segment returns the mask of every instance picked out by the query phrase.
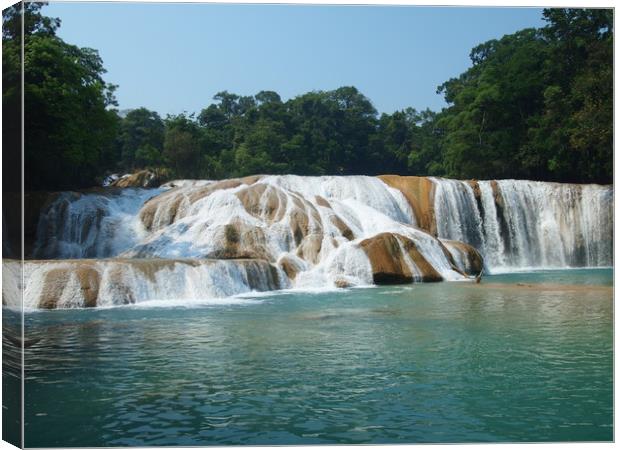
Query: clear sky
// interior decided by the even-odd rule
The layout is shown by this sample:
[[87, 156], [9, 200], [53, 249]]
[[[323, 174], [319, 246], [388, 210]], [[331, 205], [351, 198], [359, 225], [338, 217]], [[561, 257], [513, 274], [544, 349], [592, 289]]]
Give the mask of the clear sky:
[[543, 26], [542, 10], [534, 8], [455, 8], [399, 6], [342, 6], [104, 3], [57, 3], [44, 7], [44, 14], [63, 19], [59, 34], [68, 43], [98, 49], [108, 71], [106, 80], [118, 85], [117, 97], [120, 110], [143, 106], [161, 113], [198, 112], [211, 103], [214, 94], [223, 90], [243, 95], [253, 95], [262, 90], [277, 91], [284, 100], [312, 90], [328, 90], [347, 85], [355, 86], [370, 99], [380, 112], [390, 112], [407, 107], [440, 109], [445, 105], [442, 96], [436, 94], [436, 87], [445, 81], [460, 74], [470, 65], [469, 52], [475, 45], [525, 28]]

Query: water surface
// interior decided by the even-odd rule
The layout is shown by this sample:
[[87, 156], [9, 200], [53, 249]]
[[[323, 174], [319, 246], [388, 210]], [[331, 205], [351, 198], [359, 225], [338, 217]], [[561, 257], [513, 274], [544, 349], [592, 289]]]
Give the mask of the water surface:
[[613, 330], [612, 269], [506, 274], [486, 277], [481, 285], [459, 282], [315, 293], [285, 293], [174, 307], [141, 306], [100, 309], [31, 312], [26, 317], [27, 337], [31, 345], [26, 352], [26, 447], [77, 446], [381, 443], [444, 442], [600, 441], [613, 440]]

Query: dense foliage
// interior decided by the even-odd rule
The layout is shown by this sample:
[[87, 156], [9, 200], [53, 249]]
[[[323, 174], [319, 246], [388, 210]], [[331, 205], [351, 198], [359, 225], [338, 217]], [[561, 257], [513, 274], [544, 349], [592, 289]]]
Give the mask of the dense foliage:
[[[114, 86], [107, 84], [101, 77], [106, 72], [97, 51], [87, 48], [80, 48], [66, 43], [55, 34], [60, 21], [42, 16], [39, 11], [43, 4], [25, 2], [24, 7], [25, 11], [24, 40], [24, 156], [26, 163], [25, 185], [27, 189], [56, 189], [90, 185], [103, 168], [112, 166], [116, 160], [115, 137], [117, 132], [118, 118], [115, 112], [107, 107], [115, 105], [113, 94]], [[3, 11], [3, 78], [12, 87], [20, 76], [21, 28], [21, 3]], [[3, 92], [3, 103], [14, 105], [19, 103], [20, 89], [8, 89]]]
[[[101, 79], [105, 71], [96, 50], [75, 47], [62, 41], [55, 33], [60, 21], [39, 15], [40, 4], [28, 3], [27, 7], [25, 65], [27, 187], [52, 189], [87, 186], [111, 171], [127, 172], [142, 168], [161, 168], [179, 178], [225, 178], [260, 173], [313, 175], [326, 174], [376, 174], [385, 173], [446, 176], [460, 178], [520, 178], [574, 182], [613, 182], [613, 14], [611, 9], [545, 9], [546, 26], [540, 29], [527, 29], [476, 46], [471, 53], [472, 66], [464, 73], [438, 87], [449, 105], [440, 112], [409, 108], [389, 114], [378, 114], [370, 100], [353, 87], [310, 92], [284, 102], [276, 92], [262, 91], [253, 96], [241, 96], [224, 91], [215, 95], [214, 102], [198, 113], [163, 117], [142, 107], [120, 115], [115, 109], [114, 88]], [[4, 77], [17, 76], [19, 69], [11, 42], [16, 30], [17, 10], [9, 9], [4, 13]], [[6, 88], [2, 98], [5, 105], [15, 101]]]
[[446, 175], [456, 177], [503, 178], [508, 177], [577, 182], [612, 182], [613, 163], [613, 14], [611, 10], [597, 9], [548, 9], [543, 12], [548, 25], [541, 29], [527, 29], [477, 46], [471, 53], [472, 67], [460, 76], [443, 84], [439, 89], [451, 105], [437, 117], [438, 127], [442, 129], [442, 167]]

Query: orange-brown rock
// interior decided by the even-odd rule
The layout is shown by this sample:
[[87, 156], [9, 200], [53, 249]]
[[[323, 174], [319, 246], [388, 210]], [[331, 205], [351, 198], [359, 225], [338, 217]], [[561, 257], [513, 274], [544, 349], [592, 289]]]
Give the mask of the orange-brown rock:
[[315, 200], [318, 205], [331, 209], [331, 205], [330, 204], [326, 199], [321, 196], [315, 196]]
[[312, 264], [317, 264], [319, 261], [319, 254], [321, 250], [322, 246], [323, 236], [322, 234], [311, 234], [304, 237], [299, 246], [297, 252], [297, 256]]
[[[139, 212], [140, 219], [147, 230], [156, 229], [169, 225], [176, 220], [179, 207], [182, 201], [188, 199], [181, 188], [174, 188], [170, 190], [153, 197], [146, 201]], [[157, 223], [155, 223], [155, 217], [157, 214]]]
[[55, 309], [62, 295], [64, 288], [68, 282], [69, 276], [70, 275], [65, 269], [53, 269], [46, 273], [43, 284], [44, 288], [42, 290], [38, 305], [39, 308], [48, 309]]
[[477, 201], [479, 201], [481, 197], [481, 192], [478, 180], [466, 180], [466, 182], [472, 189], [475, 197]]
[[110, 186], [123, 188], [134, 187], [139, 187], [146, 188], [159, 186], [164, 180], [162, 174], [147, 170], [140, 170], [132, 174], [128, 174], [121, 177], [112, 182]]
[[490, 182], [490, 185], [492, 189], [494, 200], [497, 208], [502, 209], [504, 208], [504, 200], [498, 183], [495, 179]]
[[428, 177], [388, 175], [382, 175], [378, 177], [384, 182], [391, 187], [399, 190], [404, 195], [414, 212], [418, 227], [435, 236], [437, 235], [437, 229], [434, 211], [434, 195], [435, 189], [434, 184]]
[[100, 276], [98, 271], [93, 268], [86, 265], [77, 267], [76, 273], [80, 286], [85, 307], [95, 307], [97, 304], [97, 300], [99, 292]]
[[[177, 264], [194, 267], [220, 263], [212, 259], [138, 259], [116, 258], [100, 260], [89, 259], [75, 260], [32, 260], [25, 262], [29, 267], [26, 273], [39, 272], [42, 277], [36, 298], [27, 299], [27, 304], [44, 309], [54, 309], [60, 307], [94, 307], [99, 305], [101, 292], [104, 287], [108, 296], [112, 295], [114, 304], [127, 304], [136, 302], [135, 281], [140, 279], [157, 284], [157, 274], [162, 270], [174, 270]], [[238, 259], [231, 263], [246, 270], [250, 288], [273, 290], [282, 287], [277, 268], [264, 260]], [[26, 283], [34, 283], [33, 279], [26, 279]], [[17, 301], [13, 300], [10, 305], [15, 306]], [[5, 293], [3, 288], [3, 303]]]
[[419, 273], [415, 274], [416, 281], [429, 282], [434, 282], [441, 281], [444, 279], [431, 264], [426, 259], [420, 252], [415, 242], [401, 235], [397, 235], [397, 237], [401, 242], [405, 251], [414, 263], [417, 268]]
[[[142, 222], [148, 230], [157, 229], [167, 226], [179, 219], [182, 215], [183, 206], [188, 206], [206, 197], [219, 190], [231, 189], [244, 185], [252, 185], [262, 177], [258, 175], [241, 178], [217, 181], [204, 186], [189, 189], [185, 189], [181, 186], [173, 188], [150, 199], [146, 202], [140, 211], [139, 215]], [[157, 216], [157, 223], [154, 222]]]
[[203, 256], [207, 258], [224, 259], [261, 259], [269, 261], [274, 259], [268, 250], [266, 237], [262, 228], [251, 225], [239, 220], [236, 220], [221, 227], [216, 234], [216, 250]]
[[452, 259], [459, 271], [467, 275], [478, 275], [483, 269], [483, 259], [479, 252], [472, 246], [463, 242], [450, 240], [442, 240], [441, 242], [451, 250]]
[[[415, 280], [424, 281], [441, 281], [442, 277], [424, 258], [413, 241], [401, 235], [390, 233], [381, 233], [360, 242], [360, 247], [364, 250], [370, 261], [373, 273], [373, 280], [375, 284], [396, 284], [409, 283]], [[409, 256], [416, 266], [418, 273], [413, 273], [406, 262], [404, 251]]]
[[293, 257], [287, 256], [289, 255], [284, 255], [279, 259], [278, 264], [281, 267], [288, 277], [288, 278], [292, 280], [296, 278], [297, 274], [303, 270], [303, 266]]
[[43, 285], [39, 300], [38, 307], [45, 309], [55, 309], [58, 305], [65, 289], [71, 280], [72, 275], [76, 277], [79, 287], [79, 297], [77, 292], [72, 294], [76, 298], [82, 298], [81, 306], [86, 307], [96, 307], [99, 293], [100, 275], [94, 266], [95, 262], [92, 260], [77, 260], [66, 267], [54, 268], [45, 274]]
[[345, 289], [346, 288], [352, 287], [352, 283], [347, 280], [343, 278], [338, 278], [334, 280], [334, 283], [337, 288]]
[[330, 216], [330, 220], [334, 226], [336, 226], [342, 235], [344, 237], [348, 240], [354, 240], [355, 236], [353, 232], [338, 216], [334, 214], [334, 215]]
[[240, 200], [248, 213], [255, 217], [260, 218], [270, 223], [277, 222], [283, 219], [286, 212], [287, 202], [287, 195], [281, 190], [273, 186], [262, 184], [255, 184], [237, 192], [236, 195]]

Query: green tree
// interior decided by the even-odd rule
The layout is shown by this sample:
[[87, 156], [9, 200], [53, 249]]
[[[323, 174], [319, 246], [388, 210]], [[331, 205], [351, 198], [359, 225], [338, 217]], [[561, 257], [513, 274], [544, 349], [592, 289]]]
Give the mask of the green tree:
[[[114, 142], [118, 121], [115, 111], [114, 86], [105, 82], [102, 77], [105, 72], [101, 58], [95, 50], [68, 44], [54, 34], [61, 21], [40, 15], [41, 3], [26, 3], [24, 14], [25, 28], [24, 43], [24, 73], [25, 183], [26, 189], [65, 189], [92, 185], [96, 176], [100, 175], [116, 159]], [[20, 11], [18, 5], [9, 9], [3, 16], [3, 65], [7, 70], [7, 77], [14, 77], [19, 68], [13, 65], [19, 61], [18, 53], [20, 49], [13, 38], [18, 29]], [[3, 104], [13, 104], [15, 92], [3, 92]]]
[[611, 9], [546, 9], [543, 14], [548, 24], [542, 31], [550, 47], [550, 57], [548, 63], [548, 85], [544, 93], [545, 107], [541, 120], [532, 125], [530, 146], [544, 149], [548, 168], [555, 180], [566, 181], [611, 182], [613, 177], [613, 14]]
[[439, 87], [450, 106], [439, 115], [437, 125], [443, 132], [441, 140], [442, 165], [446, 175], [465, 178], [503, 178], [512, 177], [571, 182], [595, 182], [608, 183], [612, 181], [613, 118], [613, 18], [611, 9], [546, 9], [543, 14], [549, 25], [541, 29], [527, 29], [477, 46], [471, 53], [472, 67], [457, 78], [450, 80]]
[[170, 165], [178, 178], [197, 178], [201, 176], [203, 168], [200, 147], [200, 140], [199, 131], [196, 123], [189, 117], [184, 114], [174, 116], [169, 116], [166, 120], [166, 126], [164, 142], [164, 155]]
[[480, 45], [473, 49], [470, 56], [474, 65], [458, 78], [450, 80], [439, 87], [438, 92], [442, 93], [451, 105], [437, 122], [445, 131], [443, 146], [443, 166], [447, 176], [464, 178], [502, 178], [524, 176], [520, 169], [519, 156], [520, 150], [526, 139], [528, 120], [539, 113], [542, 103], [542, 94], [544, 87], [544, 78], [541, 74], [547, 55], [547, 48], [539, 32], [534, 29], [528, 29]]
[[139, 108], [130, 111], [122, 120], [120, 128], [119, 138], [119, 142], [121, 153], [121, 164], [125, 170], [133, 170], [133, 169], [160, 165], [163, 161], [162, 150], [163, 152], [164, 134], [165, 127], [163, 121], [157, 113], [144, 108]]

